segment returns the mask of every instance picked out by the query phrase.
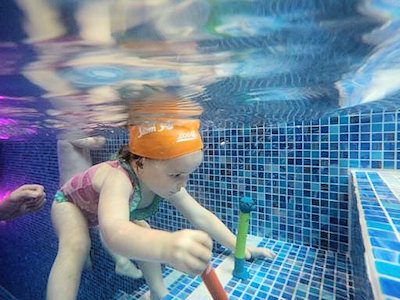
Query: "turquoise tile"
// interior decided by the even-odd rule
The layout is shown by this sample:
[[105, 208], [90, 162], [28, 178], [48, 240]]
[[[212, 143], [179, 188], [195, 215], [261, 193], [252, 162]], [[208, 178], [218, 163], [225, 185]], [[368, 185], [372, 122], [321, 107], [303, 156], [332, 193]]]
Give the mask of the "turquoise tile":
[[397, 263], [397, 256], [396, 252], [388, 250], [373, 248], [373, 254], [376, 259], [385, 261], [390, 262]]
[[392, 218], [396, 220], [400, 220], [400, 209], [398, 210], [391, 209], [387, 209], [388, 213], [390, 214]]
[[368, 228], [368, 232], [370, 236], [378, 238], [383, 238], [389, 240], [397, 241], [397, 237], [394, 233], [390, 231], [386, 231], [374, 229]]
[[380, 239], [372, 237], [370, 239], [372, 246], [383, 248], [400, 252], [400, 242], [395, 242], [390, 240]]
[[374, 221], [383, 223], [387, 222], [387, 221], [386, 217], [378, 217], [370, 216], [367, 221]]
[[385, 203], [384, 206], [386, 209], [393, 209], [400, 212], [400, 200], [396, 199], [399, 202], [397, 203]]
[[324, 291], [323, 294], [323, 296], [322, 296], [324, 300], [334, 300], [335, 298], [335, 296], [331, 293]]
[[296, 294], [297, 296], [301, 297], [305, 297], [306, 295], [306, 293], [304, 291], [298, 290], [297, 289]]
[[392, 226], [388, 223], [378, 222], [372, 221], [368, 220], [370, 221], [367, 221], [367, 227], [372, 228], [374, 228], [386, 230], [393, 230]]
[[397, 278], [400, 280], [400, 265], [390, 264], [392, 263], [380, 262], [379, 261], [375, 263], [376, 268], [378, 273]]
[[372, 151], [372, 156], [371, 154], [372, 159], [381, 159], [382, 155], [382, 153], [378, 151]]
[[329, 130], [331, 134], [338, 133], [339, 131], [339, 126], [335, 125], [331, 125], [329, 128]]

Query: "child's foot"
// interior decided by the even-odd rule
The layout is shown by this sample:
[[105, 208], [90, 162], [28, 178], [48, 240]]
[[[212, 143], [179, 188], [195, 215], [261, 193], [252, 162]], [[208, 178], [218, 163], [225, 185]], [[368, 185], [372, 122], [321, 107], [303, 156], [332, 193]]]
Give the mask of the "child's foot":
[[169, 294], [169, 292], [165, 287], [164, 289], [160, 289], [156, 291], [154, 291], [150, 290], [150, 300], [160, 300], [162, 299]]
[[127, 259], [123, 262], [116, 262], [115, 268], [115, 272], [120, 275], [127, 276], [134, 279], [140, 278], [143, 276], [142, 271], [135, 266], [131, 261]]
[[94, 150], [98, 150], [102, 148], [105, 144], [106, 142], [106, 138], [102, 136], [95, 136], [91, 137], [88, 137], [77, 139], [69, 142], [76, 147], [85, 149]]

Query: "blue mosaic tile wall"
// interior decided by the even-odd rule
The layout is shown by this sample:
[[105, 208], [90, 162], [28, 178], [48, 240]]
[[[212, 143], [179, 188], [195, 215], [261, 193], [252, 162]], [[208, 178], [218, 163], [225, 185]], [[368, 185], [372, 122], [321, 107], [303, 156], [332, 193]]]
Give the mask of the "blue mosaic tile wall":
[[32, 215], [28, 215], [13, 221], [0, 223], [0, 263], [2, 272], [0, 272], [0, 284], [18, 299], [44, 299], [44, 289], [53, 259], [57, 247], [50, 220], [50, 199], [58, 184], [58, 176], [56, 148], [54, 138], [46, 137], [34, 138], [25, 142], [3, 143], [0, 149], [0, 160], [4, 163], [0, 179], [1, 184], [0, 188], [2, 193], [11, 190], [25, 183], [37, 183], [46, 186], [47, 202], [44, 209]]
[[[334, 251], [345, 252], [349, 250], [350, 215], [348, 189], [348, 170], [353, 167], [394, 169], [400, 167], [399, 111], [388, 112], [375, 110], [311, 121], [283, 124], [275, 126], [237, 127], [223, 129], [207, 128], [203, 130], [205, 146], [205, 159], [198, 171], [192, 175], [188, 189], [198, 201], [214, 212], [235, 232], [238, 219], [238, 201], [243, 195], [250, 196], [257, 201], [259, 211], [252, 213], [250, 234]], [[49, 202], [42, 212], [2, 226], [0, 230], [2, 246], [6, 244], [6, 250], [1, 253], [1, 260], [9, 271], [0, 275], [0, 279], [7, 289], [21, 299], [43, 298], [46, 276], [36, 276], [38, 270], [48, 275], [56, 250], [56, 240], [50, 224], [49, 213]], [[41, 137], [27, 142], [29, 148], [23, 143], [3, 143], [0, 149], [0, 161], [7, 161], [0, 182], [15, 185], [25, 182], [36, 182], [44, 184], [49, 196], [54, 193], [58, 185], [58, 176], [55, 140], [50, 137]], [[104, 267], [108, 272], [97, 269], [98, 273], [85, 272], [82, 282], [81, 296], [90, 299], [85, 290], [95, 293], [107, 292], [108, 285], [100, 285], [113, 277], [112, 282], [129, 290], [136, 288], [134, 283], [122, 280], [114, 275], [109, 257], [100, 250], [94, 250], [100, 261], [98, 266]], [[169, 230], [191, 226], [173, 209], [165, 203], [156, 217], [151, 221], [153, 226]], [[110, 139], [104, 150], [94, 153], [95, 161], [108, 159], [126, 140], [126, 134], [118, 129], [106, 133]], [[32, 272], [19, 272], [27, 260]], [[20, 278], [24, 284], [17, 287], [13, 278]], [[97, 238], [94, 231], [94, 249], [101, 249], [96, 242]], [[104, 286], [104, 290], [97, 287]]]
[[[262, 126], [204, 130], [203, 135], [206, 147], [204, 162], [192, 177], [189, 186], [190, 192], [204, 205], [212, 210], [234, 231], [238, 220], [238, 200], [244, 195], [249, 196], [256, 200], [259, 211], [252, 213], [250, 234], [342, 252], [349, 251], [350, 216], [349, 197], [349, 168], [379, 168], [391, 169], [400, 168], [400, 147], [400, 111], [386, 112], [377, 110], [367, 113], [363, 112], [342, 116], [331, 116], [320, 120], [285, 124], [277, 126]], [[158, 226], [165, 226], [165, 219], [170, 230], [189, 225], [175, 211], [166, 204], [155, 222]]]

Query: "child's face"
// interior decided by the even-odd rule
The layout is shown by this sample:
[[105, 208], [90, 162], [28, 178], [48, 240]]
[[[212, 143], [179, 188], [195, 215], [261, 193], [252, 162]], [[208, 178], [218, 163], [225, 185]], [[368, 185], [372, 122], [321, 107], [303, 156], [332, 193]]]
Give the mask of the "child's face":
[[176, 193], [181, 190], [182, 187], [186, 187], [187, 180], [189, 179], [189, 175], [197, 169], [203, 160], [203, 153], [201, 150], [172, 159], [166, 160], [157, 160], [145, 159], [143, 162], [143, 168], [140, 173], [140, 178], [146, 186], [156, 194], [164, 198], [169, 198]]

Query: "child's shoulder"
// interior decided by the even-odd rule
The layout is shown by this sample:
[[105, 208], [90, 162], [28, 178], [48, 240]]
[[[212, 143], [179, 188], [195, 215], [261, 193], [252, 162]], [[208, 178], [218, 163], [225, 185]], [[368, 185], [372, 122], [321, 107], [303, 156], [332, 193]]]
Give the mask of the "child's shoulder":
[[88, 169], [91, 171], [104, 170], [118, 169], [119, 165], [118, 161], [112, 160], [108, 160], [110, 161], [106, 161], [100, 162], [94, 165]]
[[130, 183], [129, 179], [126, 175], [123, 169], [119, 168], [119, 166], [118, 161], [107, 161], [100, 163], [93, 166], [92, 172], [95, 172], [94, 177], [93, 175], [95, 186], [100, 187], [106, 182], [113, 181], [118, 181], [122, 180], [124, 183], [126, 178], [126, 182], [127, 184]]
[[101, 168], [105, 170], [111, 170], [114, 172], [122, 174], [125, 176], [127, 173], [123, 167], [121, 165], [118, 160], [107, 160], [109, 161], [102, 162], [98, 164], [93, 166], [94, 167]]

